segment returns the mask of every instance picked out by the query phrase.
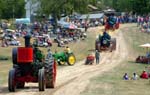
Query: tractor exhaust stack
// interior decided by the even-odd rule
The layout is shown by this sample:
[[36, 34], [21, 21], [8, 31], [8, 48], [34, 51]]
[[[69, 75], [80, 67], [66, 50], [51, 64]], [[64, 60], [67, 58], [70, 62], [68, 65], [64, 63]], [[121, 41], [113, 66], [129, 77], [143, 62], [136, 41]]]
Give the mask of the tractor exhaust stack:
[[31, 36], [29, 35], [27, 35], [24, 37], [25, 41], [25, 47], [30, 47], [30, 42]]

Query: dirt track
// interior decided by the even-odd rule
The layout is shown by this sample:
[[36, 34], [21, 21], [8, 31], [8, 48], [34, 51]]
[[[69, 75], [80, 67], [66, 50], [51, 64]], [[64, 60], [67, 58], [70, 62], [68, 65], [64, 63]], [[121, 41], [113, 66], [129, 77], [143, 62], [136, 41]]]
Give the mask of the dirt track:
[[73, 66], [68, 66], [58, 70], [57, 73], [57, 79], [56, 88], [54, 89], [47, 89], [43, 92], [39, 92], [38, 89], [38, 85], [36, 84], [27, 84], [27, 87], [24, 89], [18, 90], [14, 93], [9, 93], [7, 90], [7, 86], [5, 86], [1, 89], [4, 91], [0, 91], [0, 95], [80, 95], [81, 92], [84, 91], [84, 90], [90, 81], [90, 77], [91, 78], [97, 75], [101, 75], [103, 73], [112, 69], [124, 60], [128, 55], [128, 51], [126, 47], [126, 43], [124, 41], [122, 33], [119, 31], [115, 36], [117, 39], [117, 50], [111, 53], [109, 52], [101, 53], [101, 61], [99, 65], [84, 65], [84, 61], [77, 63]]

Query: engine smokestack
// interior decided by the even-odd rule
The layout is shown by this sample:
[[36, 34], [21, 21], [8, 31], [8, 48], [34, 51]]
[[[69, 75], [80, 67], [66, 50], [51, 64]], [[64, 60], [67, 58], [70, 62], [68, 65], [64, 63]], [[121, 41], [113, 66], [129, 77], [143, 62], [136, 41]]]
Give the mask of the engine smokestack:
[[31, 36], [29, 35], [27, 35], [24, 37], [25, 41], [25, 47], [30, 47], [30, 42]]

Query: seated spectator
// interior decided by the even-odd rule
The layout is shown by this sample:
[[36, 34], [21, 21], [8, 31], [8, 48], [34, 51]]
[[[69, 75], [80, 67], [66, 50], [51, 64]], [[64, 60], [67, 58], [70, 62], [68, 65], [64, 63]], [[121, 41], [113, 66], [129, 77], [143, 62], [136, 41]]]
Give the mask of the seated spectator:
[[144, 70], [140, 76], [140, 78], [144, 79], [148, 79], [148, 73]]
[[150, 33], [150, 28], [147, 28], [147, 32]]
[[132, 80], [137, 80], [138, 79], [138, 75], [135, 73], [133, 73]]
[[148, 27], [147, 23], [145, 22], [144, 21], [143, 28], [145, 29], [149, 28]]
[[124, 76], [123, 75], [123, 80], [129, 80], [128, 74], [126, 72]]
[[145, 28], [144, 30], [142, 27], [141, 32], [145, 32]]
[[64, 47], [64, 42], [62, 41], [58, 41], [58, 47]]

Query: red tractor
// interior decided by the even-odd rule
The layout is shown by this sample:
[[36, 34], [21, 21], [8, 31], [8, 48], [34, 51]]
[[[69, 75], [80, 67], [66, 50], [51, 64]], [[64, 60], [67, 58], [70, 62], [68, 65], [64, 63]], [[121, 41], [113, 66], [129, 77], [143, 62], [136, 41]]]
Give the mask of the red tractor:
[[95, 56], [92, 54], [88, 54], [88, 56], [86, 58], [85, 65], [92, 65], [94, 62]]
[[53, 88], [55, 87], [56, 73], [56, 65], [55, 61], [53, 57], [44, 59], [44, 56], [40, 50], [36, 47], [32, 47], [30, 44], [30, 38], [32, 38], [28, 35], [27, 35], [23, 38], [25, 38], [25, 47], [23, 47], [13, 48], [12, 53], [13, 68], [9, 71], [8, 80], [8, 90], [11, 92], [15, 92], [15, 88], [24, 88], [26, 81], [27, 83], [31, 82], [34, 83], [38, 83], [39, 89], [39, 91], [44, 91], [46, 86], [46, 88]]

